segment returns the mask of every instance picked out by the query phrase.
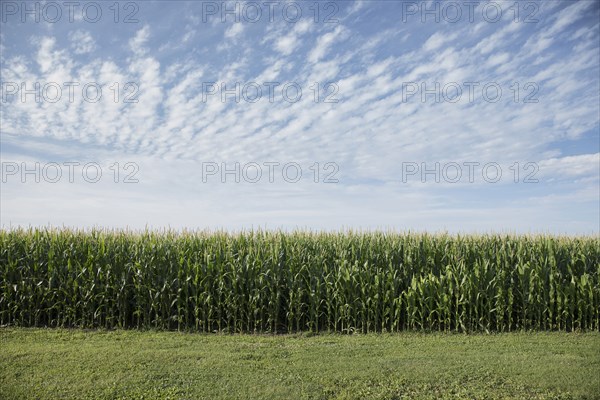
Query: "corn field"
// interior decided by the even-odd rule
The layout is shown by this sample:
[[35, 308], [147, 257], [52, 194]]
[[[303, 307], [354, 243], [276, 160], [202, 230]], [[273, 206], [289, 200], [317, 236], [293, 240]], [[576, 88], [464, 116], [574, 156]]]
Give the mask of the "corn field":
[[600, 330], [600, 239], [596, 237], [572, 237], [493, 235], [474, 236], [368, 232], [321, 233], [301, 232], [247, 232], [235, 234], [220, 232], [136, 232], [92, 230], [15, 229], [0, 231], [0, 321], [1, 325], [103, 328], [151, 328], [209, 332], [295, 332], [299, 331], [388, 332], [407, 330], [440, 331]]

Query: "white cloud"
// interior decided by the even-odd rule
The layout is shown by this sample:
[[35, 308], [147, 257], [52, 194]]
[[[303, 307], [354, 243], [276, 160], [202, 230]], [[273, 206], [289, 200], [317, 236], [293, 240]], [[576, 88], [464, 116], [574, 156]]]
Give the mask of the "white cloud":
[[129, 40], [129, 45], [132, 51], [136, 54], [143, 54], [147, 51], [144, 46], [148, 40], [150, 36], [150, 29], [148, 25], [143, 25], [145, 26], [137, 31], [135, 37]]
[[576, 2], [560, 11], [557, 15], [555, 22], [552, 26], [547, 33], [548, 36], [554, 35], [561, 31], [565, 28], [572, 24], [584, 15], [588, 8], [590, 8], [593, 4], [593, 2], [582, 1], [580, 2]]
[[334, 30], [323, 35], [317, 39], [316, 45], [309, 54], [309, 60], [311, 63], [315, 63], [325, 56], [330, 47], [337, 41], [345, 40], [349, 35], [347, 30], [342, 26], [337, 26]]
[[437, 32], [432, 34], [429, 38], [425, 43], [423, 47], [425, 51], [430, 51], [435, 50], [441, 47], [445, 44], [453, 41], [457, 38], [458, 34], [457, 33], [453, 34], [449, 34], [446, 32]]
[[286, 34], [283, 33], [286, 31], [285, 25], [276, 30], [272, 31], [270, 35], [268, 35], [267, 39], [272, 38], [275, 44], [275, 49], [284, 56], [290, 55], [298, 46], [301, 42], [300, 40], [302, 36], [306, 34], [312, 30], [313, 26], [309, 20], [302, 20], [294, 24], [293, 29]]
[[351, 15], [356, 13], [361, 10], [365, 8], [367, 1], [363, 0], [355, 0], [352, 5], [349, 9], [347, 13], [347, 15]]
[[600, 176], [600, 153], [593, 154], [586, 154], [556, 158], [539, 161], [540, 175], [549, 179], [560, 179], [580, 177], [595, 177], [596, 181]]
[[228, 39], [233, 39], [239, 36], [244, 30], [244, 25], [241, 23], [235, 23], [225, 31], [225, 38]]
[[291, 34], [277, 39], [275, 44], [275, 48], [284, 55], [290, 55], [297, 46], [299, 42], [298, 38], [295, 34]]
[[187, 42], [195, 36], [196, 32], [197, 31], [193, 29], [189, 29], [185, 34], [182, 39], [182, 42], [185, 43]]
[[89, 32], [81, 30], [77, 30], [69, 33], [69, 39], [71, 42], [71, 47], [76, 54], [84, 54], [89, 53], [95, 50], [96, 44], [93, 38]]

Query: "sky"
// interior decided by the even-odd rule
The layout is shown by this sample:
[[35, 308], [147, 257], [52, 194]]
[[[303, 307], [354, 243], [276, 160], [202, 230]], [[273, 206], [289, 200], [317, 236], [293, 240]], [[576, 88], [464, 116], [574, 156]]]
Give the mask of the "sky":
[[249, 230], [253, 229], [368, 230], [582, 234], [600, 233], [600, 1], [422, 1], [220, 2], [180, 1], [14, 2], [1, 0], [0, 19], [0, 156], [2, 164], [0, 211], [1, 227], [40, 226]]

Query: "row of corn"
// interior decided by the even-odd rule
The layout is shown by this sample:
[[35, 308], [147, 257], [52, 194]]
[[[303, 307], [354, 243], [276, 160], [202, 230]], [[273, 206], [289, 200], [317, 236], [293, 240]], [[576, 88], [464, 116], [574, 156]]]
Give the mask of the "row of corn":
[[585, 330], [600, 330], [600, 239], [596, 237], [579, 237], [496, 235], [465, 235], [370, 232], [350, 232], [336, 233], [252, 231], [233, 234], [224, 232], [127, 231], [47, 229], [0, 230], [0, 324], [26, 326], [174, 329], [209, 332], [295, 332], [299, 331], [388, 332], [407, 330], [442, 331]]

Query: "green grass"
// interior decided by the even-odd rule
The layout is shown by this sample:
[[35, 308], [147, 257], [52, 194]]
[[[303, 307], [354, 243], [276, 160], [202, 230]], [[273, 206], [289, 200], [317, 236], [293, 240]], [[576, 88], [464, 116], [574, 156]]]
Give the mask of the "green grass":
[[115, 328], [152, 328], [209, 332], [330, 332], [463, 331], [498, 332], [529, 330], [547, 331], [600, 330], [600, 237], [580, 237], [493, 235], [435, 235], [406, 233], [360, 232], [329, 233], [297, 232], [288, 233], [259, 231], [230, 234], [223, 232], [139, 232], [92, 230], [18, 229], [0, 231], [0, 325], [50, 327]]
[[0, 398], [5, 399], [266, 399], [400, 399], [404, 398], [535, 399], [597, 399], [600, 392], [600, 333], [550, 333], [468, 334], [413, 333], [352, 335], [327, 334], [313, 335], [220, 335], [149, 331], [99, 331], [4, 328], [0, 331]]

